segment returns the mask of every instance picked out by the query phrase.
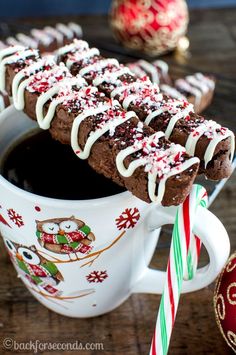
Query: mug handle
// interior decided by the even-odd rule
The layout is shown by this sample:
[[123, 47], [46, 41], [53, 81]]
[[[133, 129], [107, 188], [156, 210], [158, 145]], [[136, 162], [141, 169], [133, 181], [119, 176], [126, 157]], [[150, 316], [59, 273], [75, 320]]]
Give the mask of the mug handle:
[[[202, 268], [198, 269], [193, 279], [187, 281], [183, 281], [182, 292], [185, 293], [195, 291], [205, 287], [214, 281], [224, 266], [228, 258], [230, 251], [230, 244], [228, 235], [223, 225], [217, 217], [205, 208], [199, 206], [196, 213], [195, 221], [193, 231], [201, 240], [205, 247], [208, 253], [210, 261], [208, 265]], [[166, 272], [149, 268], [146, 269], [141, 277], [132, 288], [132, 293], [146, 293], [161, 294], [164, 288], [166, 276]], [[176, 212], [176, 207], [159, 207], [152, 210], [148, 223], [150, 231], [154, 230], [161, 227], [166, 224], [174, 224]]]

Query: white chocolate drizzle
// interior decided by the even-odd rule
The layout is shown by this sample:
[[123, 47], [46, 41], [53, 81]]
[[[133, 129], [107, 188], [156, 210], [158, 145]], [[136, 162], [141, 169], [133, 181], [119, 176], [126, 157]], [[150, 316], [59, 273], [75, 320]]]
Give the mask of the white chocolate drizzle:
[[69, 70], [73, 64], [77, 62], [81, 61], [87, 58], [89, 59], [90, 58], [95, 56], [99, 56], [100, 54], [99, 50], [96, 48], [92, 48], [82, 52], [76, 52], [68, 57], [67, 62], [66, 60], [66, 65]]
[[132, 63], [128, 63], [127, 65], [134, 74], [140, 78], [144, 77], [144, 76], [148, 75], [153, 83], [155, 83], [159, 84], [160, 82], [160, 75], [164, 78], [167, 83], [169, 79], [168, 74], [169, 68], [167, 63], [161, 60], [157, 60], [151, 63], [145, 60], [139, 60], [139, 61]]
[[61, 63], [59, 63], [61, 64], [53, 67], [48, 70], [40, 71], [34, 75], [32, 77], [26, 89], [30, 92], [36, 92], [43, 93], [48, 89], [59, 82], [60, 81], [65, 79], [66, 78], [72, 78], [72, 76], [66, 67]]
[[213, 91], [215, 87], [215, 81], [206, 76], [201, 73], [196, 73], [188, 76], [184, 79], [180, 79], [176, 80], [175, 85], [178, 88], [194, 96], [195, 97], [195, 101], [194, 105], [197, 110], [199, 108], [201, 104], [201, 100], [204, 94], [206, 94], [210, 91]]
[[196, 79], [197, 78], [200, 81], [205, 83], [211, 90], [214, 90], [215, 88], [215, 81], [212, 79], [206, 76], [199, 72], [194, 75]]
[[[52, 67], [56, 65], [54, 61], [52, 56], [47, 56], [49, 57], [44, 57], [44, 58], [32, 63], [32, 64], [18, 72], [15, 76], [12, 83], [12, 94], [14, 106], [15, 106], [17, 110], [23, 110], [25, 105], [24, 97], [24, 93], [26, 88], [29, 84], [32, 79], [32, 75], [33, 75], [38, 71], [44, 67], [47, 66]], [[24, 78], [28, 78], [24, 80], [23, 81]]]
[[73, 22], [70, 22], [68, 25], [68, 26], [75, 34], [78, 38], [81, 38], [83, 34], [83, 32], [81, 26]]
[[31, 32], [32, 36], [36, 39], [36, 41], [40, 42], [45, 46], [47, 47], [48, 46], [53, 42], [53, 37], [51, 36], [43, 30], [36, 29], [32, 29]]
[[168, 110], [163, 107], [161, 107], [161, 100], [160, 103], [159, 107], [155, 110], [149, 113], [145, 120], [145, 124], [149, 125], [154, 118], [160, 115], [166, 111]]
[[90, 133], [85, 145], [84, 150], [82, 150], [78, 143], [78, 137], [79, 127], [82, 121], [88, 117], [97, 115], [106, 111], [113, 108], [117, 105], [119, 107], [119, 102], [114, 100], [112, 104], [104, 104], [99, 107], [86, 110], [82, 113], [78, 115], [75, 119], [73, 123], [71, 134], [71, 144], [72, 148], [76, 154], [80, 159], [86, 159], [89, 157], [93, 144], [103, 135], [110, 130], [114, 131], [116, 127], [129, 120], [130, 118], [135, 117], [135, 113], [131, 111], [126, 113], [124, 117], [120, 117], [110, 120], [103, 124], [101, 128], [96, 129], [95, 131]]
[[[64, 80], [60, 81], [44, 93], [40, 95], [37, 101], [36, 106], [36, 115], [38, 124], [40, 128], [45, 129], [49, 129], [51, 122], [54, 117], [55, 111], [57, 106], [61, 103], [65, 102], [66, 100], [73, 99], [74, 94], [71, 90], [73, 86], [80, 88], [86, 85], [86, 82], [80, 77], [75, 77], [71, 78], [67, 78]], [[46, 115], [44, 115], [44, 105], [50, 100], [51, 100], [54, 95], [59, 95], [54, 99], [52, 100], [47, 111]], [[67, 94], [60, 96], [58, 92], [63, 91], [69, 92]]]
[[105, 68], [108, 66], [114, 66], [118, 68], [120, 65], [118, 61], [116, 59], [112, 58], [110, 59], [106, 59], [98, 61], [83, 68], [79, 71], [79, 73], [82, 77], [83, 76], [91, 72], [98, 72], [103, 71], [101, 70]]
[[16, 37], [19, 41], [20, 42], [25, 46], [27, 47], [34, 48], [34, 49], [38, 47], [38, 42], [34, 39], [33, 38], [26, 35], [22, 33], [18, 33], [16, 36]]
[[123, 75], [127, 74], [132, 75], [132, 74], [129, 69], [130, 68], [125, 67], [121, 67], [117, 70], [113, 71], [108, 70], [103, 73], [104, 74], [98, 75], [93, 81], [93, 83], [96, 87], [104, 82], [114, 84], [118, 81], [116, 80]]
[[206, 168], [208, 163], [212, 160], [217, 144], [221, 142], [222, 140], [227, 138], [230, 137], [230, 142], [231, 140], [230, 147], [231, 148], [230, 155], [230, 160], [232, 164], [235, 150], [235, 137], [233, 133], [233, 132], [228, 129], [225, 130], [227, 131], [223, 134], [223, 138], [221, 133], [214, 132], [214, 137], [209, 143], [204, 155], [205, 168]]
[[196, 147], [196, 145], [201, 136], [202, 136], [207, 132], [210, 130], [222, 127], [220, 125], [213, 121], [209, 120], [210, 121], [204, 121], [200, 124], [194, 129], [192, 131], [189, 135], [185, 145], [185, 147], [189, 154], [193, 155], [195, 151]]
[[200, 91], [204, 94], [206, 94], [209, 90], [208, 84], [207, 86], [203, 81], [198, 80], [194, 75], [190, 75], [186, 77], [186, 81], [191, 85], [197, 88], [197, 89], [202, 90]]
[[176, 79], [175, 85], [177, 88], [194, 96], [195, 96], [195, 104], [194, 102], [195, 108], [197, 108], [200, 106], [202, 97], [203, 95], [202, 91], [199, 89], [194, 87], [188, 82], [184, 79], [178, 79], [177, 81]]
[[175, 115], [173, 115], [169, 121], [168, 125], [165, 132], [165, 136], [168, 138], [170, 137], [177, 122], [181, 119], [186, 119], [187, 115], [188, 117], [190, 113], [193, 112], [193, 106], [192, 104], [188, 104], [186, 108], [184, 110], [180, 109], [179, 110]]
[[123, 106], [125, 110], [127, 110], [132, 102], [136, 100], [134, 99], [136, 99], [140, 96], [137, 94], [130, 94], [132, 95], [128, 95], [123, 101], [122, 106]]
[[63, 34], [54, 28], [50, 26], [46, 26], [44, 29], [45, 33], [46, 33], [51, 36], [55, 39], [56, 39], [57, 45], [59, 46], [63, 44], [63, 40], [64, 38]]
[[22, 45], [16, 45], [18, 46], [9, 47], [5, 48], [0, 51], [0, 63], [3, 59], [3, 58], [14, 54], [15, 53], [19, 51], [21, 51], [25, 49]]
[[[139, 101], [144, 104], [149, 104], [157, 109], [153, 111], [149, 110], [150, 111], [145, 120], [145, 124], [149, 125], [153, 118], [161, 114], [168, 109], [165, 109], [161, 106], [163, 98], [163, 94], [159, 93], [159, 88], [157, 84], [153, 84], [148, 80], [143, 81], [139, 81], [127, 84], [127, 85], [120, 86], [114, 89], [111, 93], [112, 97], [117, 96], [115, 95], [120, 95], [120, 101], [122, 101], [122, 106], [127, 110], [132, 102], [137, 103], [135, 102]], [[145, 94], [143, 97], [143, 92]], [[149, 93], [147, 96], [147, 92]]]
[[[15, 48], [20, 48], [17, 46], [15, 47], [10, 47], [5, 50], [1, 51], [0, 56], [0, 90], [5, 90], [5, 79], [6, 65], [17, 62], [20, 60], [23, 60], [29, 57], [34, 56], [38, 56], [38, 51], [36, 50], [31, 49], [27, 50], [19, 50]], [[1, 58], [2, 53], [3, 51], [5, 55], [8, 55], [12, 53], [16, 53], [14, 54], [6, 57], [2, 59]], [[16, 49], [17, 50], [12, 50], [12, 49]]]
[[[138, 81], [125, 84], [122, 84], [111, 91], [111, 97], [116, 97], [114, 96], [119, 95], [119, 99], [122, 103], [122, 106], [126, 109], [128, 109], [130, 104], [137, 99], [139, 99], [142, 94], [143, 91], [147, 90], [150, 94], [150, 96], [154, 94], [155, 94], [155, 99], [159, 101], [161, 101], [163, 98], [161, 94], [159, 94], [159, 88], [156, 84], [152, 84], [150, 80], [148, 79], [144, 81]], [[144, 103], [151, 98], [149, 97], [145, 97], [141, 99], [143, 103]], [[152, 111], [147, 118], [149, 122], [151, 121]]]
[[171, 97], [172, 98], [178, 99], [187, 100], [185, 96], [178, 91], [177, 89], [166, 84], [161, 84], [160, 87], [161, 91], [165, 94]]
[[186, 150], [190, 155], [194, 155], [197, 143], [202, 136], [206, 135], [209, 140], [209, 143], [205, 152], [204, 157], [205, 169], [208, 163], [212, 160], [216, 147], [223, 139], [230, 137], [231, 142], [230, 146], [231, 148], [230, 159], [232, 163], [235, 147], [235, 143], [234, 136], [233, 132], [223, 127], [219, 124], [214, 121], [210, 120], [208, 121], [204, 120], [200, 125], [193, 129], [188, 138], [185, 145]]
[[81, 52], [89, 49], [88, 43], [86, 41], [74, 39], [73, 41], [74, 42], [70, 44], [60, 48], [56, 51], [56, 56], [58, 57], [66, 54], [72, 52], [70, 53], [77, 52]]
[[[147, 86], [147, 83], [148, 82], [131, 82], [133, 83], [125, 84], [121, 85], [117, 87], [113, 90], [111, 92], [111, 97], [116, 97], [114, 96], [118, 95], [120, 96], [124, 91], [129, 90], [136, 90], [141, 89]], [[148, 84], [152, 84], [150, 83], [152, 82], [148, 83]]]
[[158, 67], [159, 68], [160, 68], [162, 76], [164, 77], [167, 82], [168, 78], [169, 67], [167, 63], [161, 60], [157, 60], [152, 63], [153, 65]]
[[[5, 43], [1, 41], [0, 42], [0, 50], [1, 50], [7, 47]], [[18, 42], [17, 45], [19, 44]]]
[[[147, 137], [140, 141], [136, 141], [133, 145], [121, 150], [116, 157], [116, 162], [117, 168], [120, 174], [125, 177], [130, 177], [138, 167], [145, 166], [145, 170], [148, 174], [148, 191], [149, 197], [152, 202], [159, 203], [162, 201], [165, 193], [165, 185], [168, 178], [177, 174], [179, 174], [189, 168], [193, 165], [199, 163], [199, 158], [193, 158], [180, 162], [181, 155], [185, 153], [185, 150], [181, 145], [171, 144], [169, 148], [165, 150], [158, 148], [158, 142], [160, 138], [165, 136], [163, 132], [158, 132], [148, 137]], [[145, 151], [146, 149], [148, 154], [140, 157], [132, 161], [126, 169], [123, 161], [129, 156], [139, 151]], [[158, 190], [156, 195], [157, 177], [159, 178]]]
[[66, 24], [58, 23], [56, 26], [57, 29], [67, 37], [65, 38], [72, 39], [73, 39], [74, 35], [73, 30], [71, 30], [68, 26], [64, 25]]
[[125, 65], [130, 69], [133, 74], [140, 78], [144, 77], [145, 75], [146, 77], [146, 72], [142, 69], [140, 67], [137, 63], [129, 63]]
[[[10, 38], [9, 36], [6, 40], [6, 44], [9, 46], [21, 46], [23, 45], [20, 41], [15, 38], [10, 36]], [[7, 47], [6, 45], [5, 47]]]
[[144, 70], [150, 77], [152, 82], [155, 83], [159, 84], [160, 80], [158, 71], [156, 67], [152, 64], [144, 60], [139, 60], [137, 63], [140, 67], [144, 69]]
[[[196, 145], [200, 138], [204, 135], [209, 139], [209, 143], [206, 149], [204, 156], [204, 163], [206, 169], [208, 162], [212, 160], [215, 150], [219, 142], [229, 137], [231, 138], [230, 151], [231, 149], [230, 156], [231, 163], [233, 158], [235, 146], [235, 140], [233, 132], [228, 129], [223, 127], [219, 124], [214, 121], [210, 120], [205, 120], [196, 126], [189, 135], [185, 145], [186, 150], [189, 155], [195, 155]], [[191, 112], [194, 112], [192, 104], [187, 104], [184, 110], [180, 107], [175, 108], [180, 111], [172, 116], [165, 131], [166, 138], [169, 138], [171, 135], [175, 126], [179, 119], [190, 119]], [[190, 128], [191, 126], [191, 120], [190, 122]]]

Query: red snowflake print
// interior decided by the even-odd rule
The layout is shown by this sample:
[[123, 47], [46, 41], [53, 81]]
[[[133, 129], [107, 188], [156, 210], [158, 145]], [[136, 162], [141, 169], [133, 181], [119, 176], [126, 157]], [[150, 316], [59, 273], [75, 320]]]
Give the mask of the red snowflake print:
[[8, 214], [9, 217], [11, 221], [15, 223], [18, 227], [22, 227], [24, 224], [23, 220], [21, 215], [20, 215], [11, 208], [7, 210]]
[[140, 217], [140, 215], [139, 211], [136, 207], [134, 208], [126, 208], [118, 218], [116, 218], [116, 225], [119, 230], [123, 229], [134, 228]]
[[107, 271], [94, 271], [92, 272], [88, 275], [86, 277], [88, 282], [91, 283], [102, 283], [108, 276]]

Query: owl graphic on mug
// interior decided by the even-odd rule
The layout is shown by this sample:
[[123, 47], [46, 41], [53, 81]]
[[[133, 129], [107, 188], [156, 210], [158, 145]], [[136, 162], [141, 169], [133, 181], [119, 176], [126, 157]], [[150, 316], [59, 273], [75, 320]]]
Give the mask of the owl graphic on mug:
[[54, 295], [59, 295], [59, 292], [56, 287], [61, 281], [65, 281], [62, 275], [56, 266], [53, 262], [48, 260], [40, 254], [34, 245], [30, 246], [25, 246], [14, 242], [8, 239], [4, 239], [8, 252], [13, 263], [18, 273], [23, 279], [24, 281], [29, 283], [30, 285], [35, 286], [40, 290], [45, 291], [49, 294]]
[[71, 216], [72, 217], [57, 218], [49, 219], [41, 221], [36, 220], [37, 230], [36, 235], [41, 246], [52, 252], [60, 254], [66, 254], [77, 253], [88, 254], [92, 249], [92, 242], [95, 241], [95, 236], [88, 225], [87, 225], [81, 220]]

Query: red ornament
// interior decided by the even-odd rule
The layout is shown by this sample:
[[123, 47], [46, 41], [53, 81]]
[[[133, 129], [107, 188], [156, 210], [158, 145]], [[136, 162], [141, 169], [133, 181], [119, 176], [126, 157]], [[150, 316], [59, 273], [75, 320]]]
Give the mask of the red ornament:
[[229, 346], [236, 352], [236, 251], [230, 258], [222, 272], [219, 277], [216, 283], [214, 298], [214, 306], [216, 318], [217, 323], [219, 327], [221, 333]]
[[185, 36], [189, 19], [187, 6], [185, 0], [113, 0], [113, 3], [111, 11], [111, 25], [115, 35], [120, 42], [127, 47], [138, 50], [142, 50], [150, 55], [159, 55], [176, 48], [181, 37]]

